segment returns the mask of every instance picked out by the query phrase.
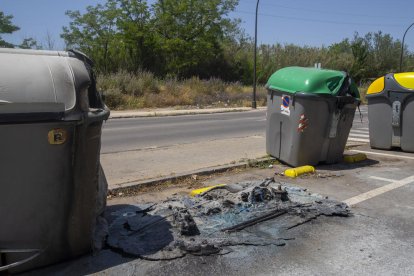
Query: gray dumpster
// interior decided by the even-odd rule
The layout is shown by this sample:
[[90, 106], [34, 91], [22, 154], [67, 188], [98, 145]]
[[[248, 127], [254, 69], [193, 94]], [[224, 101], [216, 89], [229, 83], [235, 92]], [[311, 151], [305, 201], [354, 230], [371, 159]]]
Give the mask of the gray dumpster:
[[267, 103], [266, 149], [268, 154], [291, 166], [315, 165], [320, 162], [333, 163], [341, 161], [343, 153], [352, 124], [356, 108], [359, 102], [359, 92], [355, 85], [346, 73], [337, 71], [298, 67], [288, 67], [276, 71], [270, 78], [267, 84], [268, 93]]
[[0, 49], [0, 221], [0, 271], [18, 272], [45, 265], [79, 255], [91, 251], [96, 223], [105, 206], [106, 195], [99, 162], [102, 121], [108, 118], [109, 112], [96, 89], [95, 80], [91, 69], [92, 63], [86, 56], [76, 51], [62, 52]]
[[384, 149], [390, 150], [395, 147], [407, 152], [414, 152], [414, 72], [408, 72], [404, 73], [388, 74], [384, 77], [378, 79], [372, 83], [367, 92], [369, 126], [370, 142], [371, 148]]

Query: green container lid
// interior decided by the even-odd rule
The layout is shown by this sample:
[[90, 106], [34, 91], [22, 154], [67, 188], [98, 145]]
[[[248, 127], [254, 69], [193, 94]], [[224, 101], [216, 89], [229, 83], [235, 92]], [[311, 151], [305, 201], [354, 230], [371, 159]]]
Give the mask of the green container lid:
[[[331, 70], [300, 67], [286, 67], [275, 72], [269, 79], [267, 85], [269, 89], [290, 93], [294, 93], [301, 92], [306, 93], [336, 95], [340, 90], [344, 81], [347, 76], [345, 72]], [[350, 94], [359, 99], [359, 93], [357, 88], [353, 82], [350, 87]]]

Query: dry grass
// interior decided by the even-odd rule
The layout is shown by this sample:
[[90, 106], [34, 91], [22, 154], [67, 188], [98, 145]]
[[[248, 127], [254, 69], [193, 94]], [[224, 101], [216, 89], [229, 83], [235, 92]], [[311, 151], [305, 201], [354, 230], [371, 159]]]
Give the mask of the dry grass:
[[367, 104], [366, 95], [368, 88], [370, 84], [371, 83], [365, 83], [358, 87], [359, 89], [361, 99], [361, 103], [363, 104]]
[[[117, 110], [128, 109], [151, 108], [196, 106], [201, 108], [206, 107], [228, 107], [251, 106], [251, 101], [252, 87], [243, 85], [240, 83], [226, 83], [219, 79], [202, 80], [195, 77], [185, 80], [178, 80], [173, 78], [165, 79], [158, 79], [152, 73], [146, 72], [139, 72], [135, 74], [124, 72], [120, 72], [114, 74], [98, 76], [98, 87], [105, 95], [106, 104], [112, 109]], [[259, 106], [266, 104], [266, 91], [264, 87], [260, 86], [257, 91], [257, 101]]]

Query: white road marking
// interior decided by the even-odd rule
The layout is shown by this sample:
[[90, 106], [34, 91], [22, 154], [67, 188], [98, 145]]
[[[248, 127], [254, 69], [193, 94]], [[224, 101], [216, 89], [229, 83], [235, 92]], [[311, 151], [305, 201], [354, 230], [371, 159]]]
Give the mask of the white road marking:
[[356, 137], [369, 138], [369, 135], [367, 134], [356, 134], [351, 132], [349, 136]]
[[[411, 176], [404, 179], [396, 181], [389, 179], [381, 178], [381, 180], [383, 180], [391, 182], [391, 183], [386, 185], [361, 194], [343, 201], [345, 203], [350, 206], [352, 206], [362, 202], [380, 195], [385, 193], [412, 183], [414, 182], [414, 176]], [[372, 177], [370, 178], [377, 179], [379, 178], [378, 177]]]
[[370, 178], [386, 182], [394, 182], [395, 180], [390, 179], [376, 176], [370, 176]]
[[352, 130], [349, 132], [353, 133], [362, 133], [367, 134], [370, 132], [366, 130], [355, 129], [351, 129]]
[[350, 137], [349, 136], [348, 141], [361, 142], [367, 142], [368, 144], [369, 140], [370, 139], [366, 139], [354, 138]]
[[349, 150], [351, 151], [361, 153], [377, 155], [381, 156], [390, 157], [398, 158], [403, 159], [407, 159], [414, 160], [414, 157], [411, 156], [397, 155], [382, 153], [368, 151], [354, 150]]

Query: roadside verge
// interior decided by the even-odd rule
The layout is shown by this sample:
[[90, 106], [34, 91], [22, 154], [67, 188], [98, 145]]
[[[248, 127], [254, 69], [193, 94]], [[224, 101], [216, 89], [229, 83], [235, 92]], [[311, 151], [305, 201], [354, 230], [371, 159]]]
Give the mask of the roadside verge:
[[[137, 110], [121, 111], [111, 111], [110, 119], [130, 118], [145, 117], [154, 117], [173, 116], [186, 115], [209, 114], [219, 113], [236, 112], [242, 112], [254, 110], [249, 107], [237, 107], [235, 108], [217, 108], [195, 109], [185, 109], [183, 110], [165, 109]], [[258, 107], [257, 110], [265, 110], [267, 107]]]

